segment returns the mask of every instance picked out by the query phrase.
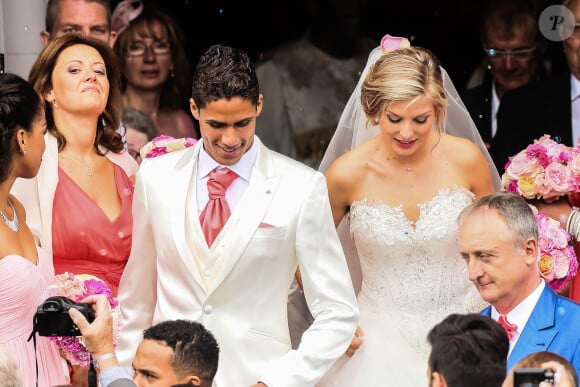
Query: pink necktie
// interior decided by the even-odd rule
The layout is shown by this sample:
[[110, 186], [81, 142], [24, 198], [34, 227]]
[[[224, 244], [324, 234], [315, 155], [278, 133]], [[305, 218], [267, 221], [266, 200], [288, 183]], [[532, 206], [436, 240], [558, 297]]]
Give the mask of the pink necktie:
[[504, 330], [505, 329], [509, 339], [511, 341], [513, 337], [514, 332], [517, 332], [517, 325], [513, 324], [508, 321], [506, 316], [502, 315], [500, 315], [498, 319], [498, 323], [503, 326]]
[[209, 197], [209, 201], [200, 215], [200, 221], [204, 235], [209, 247], [213, 242], [225, 224], [230, 215], [230, 210], [227, 202], [225, 198], [225, 193], [227, 189], [237, 177], [236, 173], [227, 168], [220, 168], [218, 167], [210, 172], [207, 184]]

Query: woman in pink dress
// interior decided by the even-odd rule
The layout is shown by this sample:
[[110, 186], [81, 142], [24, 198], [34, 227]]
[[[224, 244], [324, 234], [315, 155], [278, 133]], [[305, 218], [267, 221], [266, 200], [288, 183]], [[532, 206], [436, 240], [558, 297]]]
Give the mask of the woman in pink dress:
[[33, 318], [37, 308], [44, 300], [43, 294], [47, 287], [54, 279], [54, 270], [49, 256], [41, 249], [36, 246], [33, 235], [27, 226], [25, 210], [21, 203], [9, 192], [17, 177], [29, 179], [34, 177], [39, 170], [45, 145], [44, 136], [46, 129], [46, 121], [41, 98], [25, 80], [13, 74], [0, 74], [0, 253], [0, 348], [8, 352], [16, 362], [22, 374], [24, 387], [61, 385], [67, 381], [57, 346], [46, 337], [37, 336], [34, 341], [28, 340], [33, 328]]
[[[131, 249], [132, 233], [132, 205], [133, 183], [138, 164], [125, 149], [122, 138], [119, 133], [121, 97], [119, 85], [119, 74], [114, 53], [107, 44], [72, 34], [53, 39], [39, 55], [30, 72], [29, 82], [44, 99], [48, 132], [45, 137], [46, 146], [41, 167], [36, 178], [32, 180], [17, 179], [11, 192], [21, 200], [28, 214], [28, 223], [38, 241], [52, 259], [56, 273], [90, 274], [103, 279], [116, 297], [118, 285]], [[85, 385], [86, 377], [80, 370], [73, 370], [73, 382], [80, 386]]]

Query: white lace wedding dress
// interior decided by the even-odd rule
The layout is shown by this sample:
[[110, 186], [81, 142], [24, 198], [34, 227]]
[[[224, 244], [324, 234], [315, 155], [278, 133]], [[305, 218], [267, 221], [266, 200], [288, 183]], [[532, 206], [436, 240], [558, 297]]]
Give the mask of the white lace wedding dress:
[[428, 330], [450, 313], [478, 312], [485, 304], [469, 280], [465, 263], [458, 253], [457, 238], [457, 216], [461, 210], [472, 202], [474, 195], [464, 188], [454, 188], [441, 191], [427, 203], [420, 205], [420, 216], [415, 225], [404, 216], [401, 207], [392, 208], [381, 202], [366, 200], [352, 203], [350, 211], [350, 229], [360, 258], [363, 280], [358, 299], [361, 314], [359, 325], [364, 332], [363, 344], [352, 357], [343, 356], [327, 374], [319, 386], [362, 387], [402, 386], [409, 387], [427, 387], [427, 361], [430, 348], [426, 340]]

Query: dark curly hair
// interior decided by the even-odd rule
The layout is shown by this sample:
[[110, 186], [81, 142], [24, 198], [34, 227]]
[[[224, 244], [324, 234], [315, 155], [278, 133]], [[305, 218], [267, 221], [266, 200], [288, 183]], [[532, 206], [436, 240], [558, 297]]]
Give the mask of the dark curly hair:
[[201, 387], [211, 387], [213, 379], [217, 371], [219, 356], [219, 347], [212, 333], [207, 330], [203, 325], [197, 322], [186, 320], [169, 320], [157, 324], [145, 330], [143, 336], [143, 340], [154, 340], [165, 344], [170, 347], [173, 351], [172, 367], [178, 377], [181, 378], [191, 374], [197, 375], [201, 380]]
[[507, 358], [509, 347], [509, 340], [506, 332], [501, 325], [490, 317], [475, 313], [469, 314], [450, 314], [428, 332], [427, 340], [432, 347], [428, 362], [430, 371], [440, 373], [449, 386], [497, 387], [501, 386], [505, 377]]
[[194, 72], [192, 91], [192, 98], [199, 109], [203, 109], [208, 103], [221, 99], [229, 100], [234, 97], [239, 97], [252, 101], [255, 107], [258, 102], [260, 93], [257, 75], [254, 66], [249, 57], [243, 50], [220, 44], [216, 44], [209, 47], [205, 53], [201, 56]]

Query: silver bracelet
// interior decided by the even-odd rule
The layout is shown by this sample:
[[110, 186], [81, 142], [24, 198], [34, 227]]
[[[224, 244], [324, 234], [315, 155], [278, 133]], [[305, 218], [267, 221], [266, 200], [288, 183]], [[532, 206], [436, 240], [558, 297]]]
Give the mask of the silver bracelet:
[[107, 353], [98, 357], [93, 360], [93, 363], [97, 369], [99, 369], [102, 362], [103, 362], [110, 359], [116, 358], [116, 354], [114, 353]]

